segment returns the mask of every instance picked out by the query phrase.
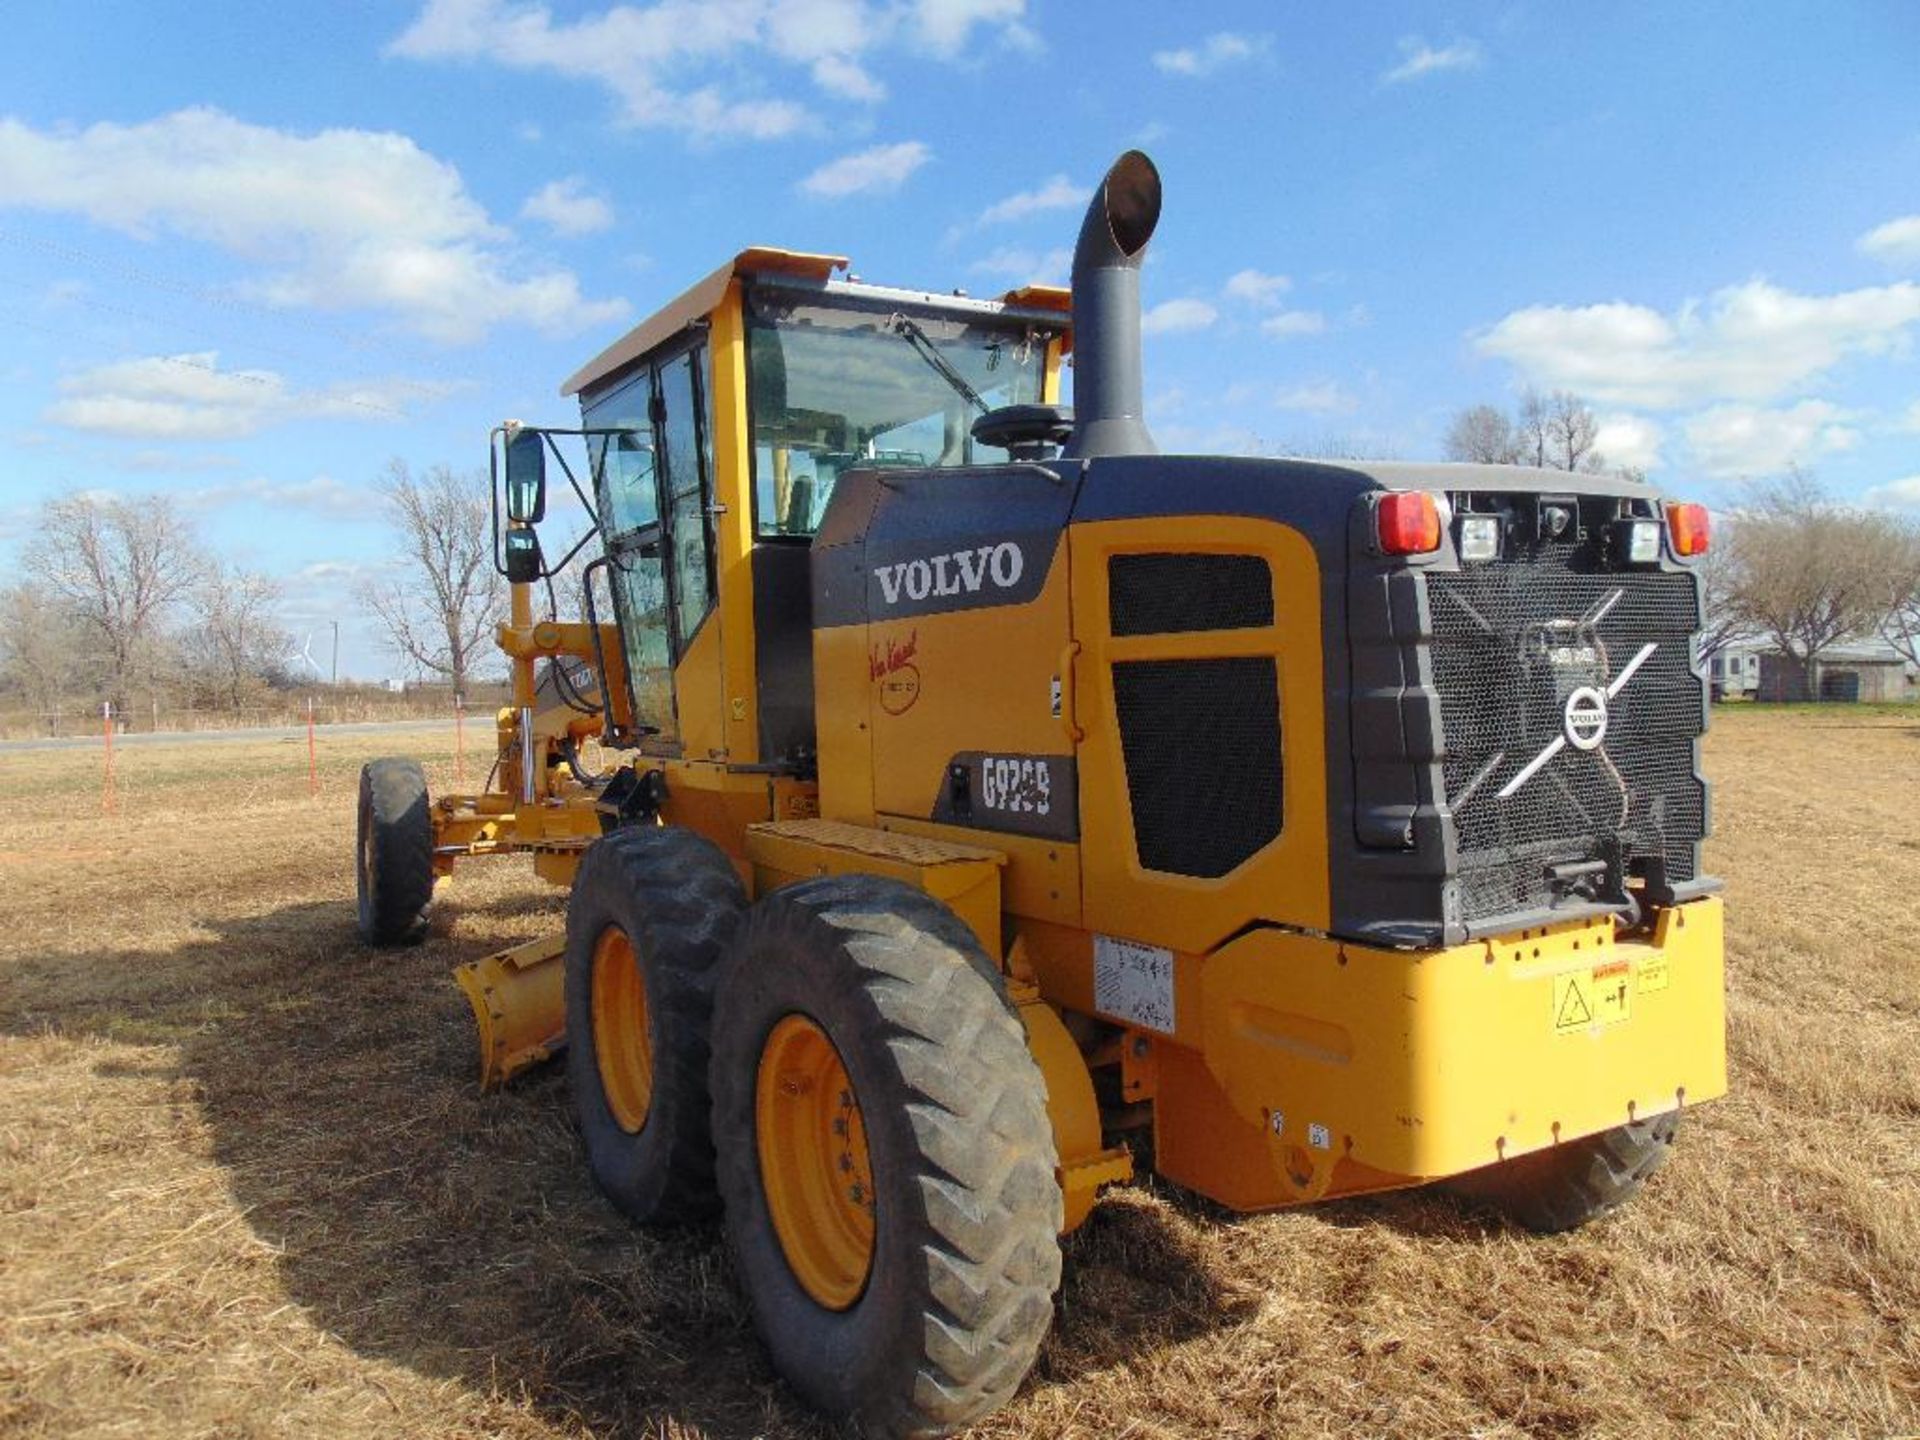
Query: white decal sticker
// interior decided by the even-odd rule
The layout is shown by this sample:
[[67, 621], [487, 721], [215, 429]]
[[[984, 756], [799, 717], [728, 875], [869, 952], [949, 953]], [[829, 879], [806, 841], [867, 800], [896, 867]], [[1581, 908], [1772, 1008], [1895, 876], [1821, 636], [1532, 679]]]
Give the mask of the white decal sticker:
[[1045, 759], [983, 756], [981, 762], [981, 803], [985, 808], [1006, 813], [1048, 815], [1051, 809], [1051, 769]]
[[1308, 1129], [1308, 1138], [1310, 1146], [1323, 1150], [1331, 1150], [1331, 1136], [1327, 1127], [1317, 1123], [1310, 1123]]
[[1170, 950], [1100, 935], [1094, 936], [1095, 1008], [1103, 1014], [1164, 1033], [1173, 1034], [1175, 1027], [1173, 976], [1173, 955]]
[[1271, 1131], [1276, 1135], [1282, 1134], [1284, 1130], [1285, 1118], [1283, 1113], [1275, 1110], [1271, 1115]]
[[1001, 542], [967, 550], [875, 567], [873, 572], [880, 585], [885, 605], [897, 605], [903, 597], [918, 603], [936, 595], [942, 597], [980, 592], [985, 582], [1002, 589], [1010, 589], [1017, 585], [1024, 571], [1024, 551], [1014, 542]]

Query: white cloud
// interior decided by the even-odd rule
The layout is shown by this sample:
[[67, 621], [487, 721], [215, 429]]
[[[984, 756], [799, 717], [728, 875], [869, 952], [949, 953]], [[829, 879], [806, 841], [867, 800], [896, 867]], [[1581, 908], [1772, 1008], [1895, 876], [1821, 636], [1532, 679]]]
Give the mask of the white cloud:
[[814, 62], [811, 71], [815, 84], [827, 92], [852, 100], [872, 103], [885, 98], [886, 88], [856, 60], [846, 55], [835, 54], [821, 57]]
[[603, 231], [614, 224], [613, 209], [607, 200], [588, 191], [584, 180], [577, 175], [550, 182], [534, 193], [522, 206], [521, 217], [543, 223], [560, 236], [572, 237]]
[[824, 198], [836, 198], [855, 194], [888, 193], [896, 190], [932, 157], [929, 147], [922, 142], [913, 141], [875, 147], [842, 157], [819, 168], [800, 182], [799, 188], [807, 194]]
[[1893, 426], [1897, 430], [1914, 433], [1920, 433], [1920, 401], [1916, 401]]
[[1230, 277], [1223, 290], [1228, 297], [1261, 307], [1271, 307], [1280, 303], [1281, 297], [1292, 289], [1293, 281], [1285, 275], [1268, 274], [1255, 269], [1243, 269]]
[[333, 309], [367, 307], [391, 312], [423, 334], [451, 343], [477, 340], [498, 323], [529, 323], [552, 333], [570, 333], [625, 317], [625, 302], [585, 300], [575, 276], [561, 269], [519, 274], [507, 236], [467, 192], [459, 172], [398, 134], [336, 128], [306, 136], [245, 123], [217, 110], [198, 107], [131, 125], [100, 123], [81, 130], [38, 131], [15, 119], [0, 120], [0, 206], [73, 214], [144, 239], [165, 231], [214, 245], [263, 269], [241, 291], [275, 305]]
[[1620, 412], [1597, 415], [1594, 446], [1611, 466], [1648, 471], [1659, 469], [1664, 432], [1656, 422], [1634, 414]]
[[1280, 410], [1326, 414], [1351, 412], [1357, 408], [1359, 400], [1335, 382], [1321, 382], [1282, 389], [1274, 395], [1272, 404]]
[[976, 28], [999, 28], [1002, 40], [1014, 48], [1029, 51], [1038, 48], [1038, 39], [1024, 24], [1025, 0], [915, 0], [909, 8], [910, 29], [919, 44], [937, 55], [951, 57], [964, 49]]
[[279, 480], [257, 477], [235, 483], [206, 486], [185, 495], [186, 502], [199, 509], [215, 509], [237, 504], [303, 512], [335, 518], [379, 520], [383, 516], [372, 491], [364, 485], [351, 486], [323, 473], [301, 480]]
[[1153, 64], [1165, 73], [1190, 77], [1201, 77], [1215, 72], [1227, 66], [1251, 60], [1270, 46], [1269, 36], [1251, 36], [1230, 32], [1220, 32], [1209, 36], [1197, 46], [1157, 52], [1152, 56]]
[[295, 390], [280, 374], [266, 370], [220, 370], [216, 351], [147, 357], [112, 363], [62, 378], [58, 385], [63, 397], [45, 411], [45, 420], [79, 431], [125, 438], [173, 441], [199, 441], [239, 438], [281, 423], [312, 418], [401, 419], [405, 413], [389, 402], [396, 387], [432, 392], [432, 387], [374, 382], [340, 384], [310, 391]]
[[1218, 314], [1216, 307], [1206, 301], [1190, 298], [1182, 298], [1166, 301], [1154, 306], [1145, 313], [1142, 323], [1142, 333], [1150, 335], [1178, 333], [1208, 328], [1217, 320]]
[[1067, 280], [1073, 253], [1068, 248], [1060, 247], [1041, 252], [1016, 247], [1002, 247], [968, 266], [970, 273], [1004, 277], [1016, 283], [1061, 284]]
[[1860, 432], [1849, 423], [1858, 416], [1822, 400], [1804, 400], [1790, 407], [1775, 409], [1736, 404], [1717, 405], [1686, 419], [1682, 428], [1696, 464], [1708, 474], [1718, 478], [1748, 477], [1781, 472], [1791, 463], [1812, 461], [1821, 455], [1850, 449], [1860, 441]]
[[1889, 509], [1920, 510], [1920, 473], [1868, 488], [1861, 497], [1867, 506]]
[[1855, 244], [1862, 253], [1891, 264], [1920, 263], [1920, 213], [1888, 221], [1863, 235]]
[[1076, 208], [1087, 201], [1091, 193], [1090, 189], [1075, 184], [1064, 175], [1055, 175], [1034, 190], [1015, 193], [987, 207], [978, 218], [976, 224], [981, 227], [1023, 219], [1033, 214], [1051, 210]]
[[1262, 320], [1260, 329], [1265, 333], [1281, 338], [1290, 338], [1320, 334], [1326, 329], [1325, 317], [1319, 312], [1302, 310], [1283, 310]]
[[1484, 58], [1478, 42], [1470, 40], [1461, 40], [1437, 50], [1418, 37], [1411, 36], [1400, 39], [1401, 62], [1382, 75], [1383, 82], [1390, 84], [1404, 83], [1429, 74], [1451, 70], [1479, 68]]
[[1706, 303], [1690, 302], [1670, 317], [1643, 305], [1615, 302], [1582, 307], [1536, 306], [1511, 313], [1475, 340], [1480, 352], [1510, 360], [1529, 380], [1549, 388], [1564, 388], [1602, 403], [1660, 409], [1725, 401], [1765, 402], [1815, 380], [1850, 356], [1903, 353], [1920, 318], [1920, 284], [1904, 283], [1821, 296], [1797, 294], [1758, 279], [1717, 291]]
[[817, 125], [806, 105], [792, 99], [767, 99], [753, 84], [790, 89], [766, 61], [803, 68], [818, 89], [837, 98], [871, 102], [886, 93], [862, 62], [862, 56], [897, 46], [943, 59], [957, 58], [981, 29], [1018, 48], [1033, 49], [1038, 41], [1024, 23], [1026, 0], [656, 0], [649, 4], [621, 3], [576, 19], [557, 20], [547, 5], [512, 0], [428, 0], [411, 25], [387, 46], [387, 54], [410, 59], [484, 62], [596, 83], [616, 98], [625, 123], [703, 136], [773, 140]]

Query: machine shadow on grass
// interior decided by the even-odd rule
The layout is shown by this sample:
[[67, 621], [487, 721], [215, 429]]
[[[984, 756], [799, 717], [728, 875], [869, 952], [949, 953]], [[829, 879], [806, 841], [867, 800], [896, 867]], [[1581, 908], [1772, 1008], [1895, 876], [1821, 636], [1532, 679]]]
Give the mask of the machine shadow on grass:
[[[258, 916], [203, 921], [211, 936], [168, 950], [40, 959], [33, 967], [47, 1006], [24, 1016], [23, 1029], [174, 1044], [213, 1134], [213, 1151], [253, 1232], [276, 1248], [289, 1297], [354, 1351], [525, 1402], [556, 1421], [579, 1421], [606, 1435], [657, 1433], [668, 1419], [713, 1436], [828, 1434], [772, 1377], [735, 1289], [717, 1227], [653, 1233], [628, 1225], [594, 1189], [571, 1124], [560, 1066], [548, 1065], [495, 1096], [478, 1093], [470, 1012], [448, 976], [453, 963], [523, 937], [511, 922], [551, 908], [509, 901], [459, 910], [418, 948], [369, 953], [356, 942], [351, 902], [301, 903]], [[1058, 1322], [1028, 1388], [1094, 1377], [1117, 1361], [1250, 1321], [1261, 1297], [1211, 1271], [1189, 1221], [1216, 1225], [1225, 1212], [1174, 1191], [1168, 1208], [1134, 1196], [1101, 1205], [1070, 1243]]]

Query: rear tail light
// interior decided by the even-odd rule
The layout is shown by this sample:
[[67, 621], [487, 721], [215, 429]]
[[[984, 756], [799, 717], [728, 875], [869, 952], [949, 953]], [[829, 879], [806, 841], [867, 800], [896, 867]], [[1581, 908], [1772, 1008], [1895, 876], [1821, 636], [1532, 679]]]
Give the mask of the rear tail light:
[[1710, 533], [1709, 516], [1705, 506], [1697, 503], [1677, 503], [1666, 506], [1667, 529], [1673, 552], [1679, 557], [1692, 557], [1706, 553], [1709, 548]]
[[1392, 555], [1411, 555], [1432, 552], [1439, 548], [1442, 535], [1442, 522], [1436, 497], [1427, 491], [1386, 493], [1380, 497], [1376, 512], [1378, 544], [1382, 552]]

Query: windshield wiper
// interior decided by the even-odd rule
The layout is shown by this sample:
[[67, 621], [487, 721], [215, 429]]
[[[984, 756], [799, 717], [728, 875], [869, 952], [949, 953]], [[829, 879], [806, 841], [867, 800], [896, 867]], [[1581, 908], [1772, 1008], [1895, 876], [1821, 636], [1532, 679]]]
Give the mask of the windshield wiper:
[[941, 354], [921, 327], [905, 314], [895, 312], [888, 321], [889, 328], [907, 340], [925, 362], [958, 394], [981, 414], [987, 414], [991, 408], [960, 372]]

